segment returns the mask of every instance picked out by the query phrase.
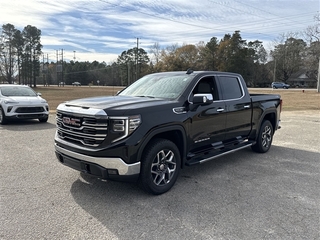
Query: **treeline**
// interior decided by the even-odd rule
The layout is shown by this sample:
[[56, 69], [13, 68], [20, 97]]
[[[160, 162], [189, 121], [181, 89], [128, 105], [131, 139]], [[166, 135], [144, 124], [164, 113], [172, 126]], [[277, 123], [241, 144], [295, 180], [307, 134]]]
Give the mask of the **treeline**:
[[236, 31], [232, 34], [225, 34], [221, 40], [213, 36], [208, 43], [200, 42], [196, 45], [188, 44], [180, 46], [176, 43], [163, 49], [157, 42], [147, 51], [142, 48], [133, 48], [122, 52], [114, 63], [109, 64], [97, 62], [60, 61], [56, 62], [45, 62], [41, 52], [42, 46], [40, 42], [41, 31], [34, 27], [29, 25], [20, 31], [10, 24], [3, 25], [1, 43], [0, 66], [2, 82], [26, 84], [34, 86], [41, 84], [47, 85], [64, 83], [70, 84], [76, 81], [84, 85], [92, 84], [97, 85], [128, 85], [145, 74], [164, 71], [184, 71], [189, 68], [196, 70], [208, 70], [236, 72], [242, 74], [248, 85], [252, 87], [268, 87], [272, 81], [280, 81], [287, 82], [292, 75], [301, 70], [311, 79], [316, 81], [320, 52], [320, 30], [318, 17], [315, 25], [306, 29], [305, 36], [306, 41], [292, 34], [284, 36], [276, 42], [272, 51], [267, 52], [260, 40], [246, 42], [241, 36], [240, 31]]
[[20, 84], [22, 78], [22, 83], [36, 86], [36, 77], [39, 76], [40, 68], [40, 63], [39, 58], [42, 52], [41, 53], [42, 46], [40, 42], [41, 35], [41, 31], [35, 27], [30, 25], [27, 26], [21, 31], [17, 29], [11, 24], [7, 24], [2, 26], [2, 31], [0, 43], [0, 71], [2, 80], [11, 84], [14, 80], [15, 76], [18, 76]]

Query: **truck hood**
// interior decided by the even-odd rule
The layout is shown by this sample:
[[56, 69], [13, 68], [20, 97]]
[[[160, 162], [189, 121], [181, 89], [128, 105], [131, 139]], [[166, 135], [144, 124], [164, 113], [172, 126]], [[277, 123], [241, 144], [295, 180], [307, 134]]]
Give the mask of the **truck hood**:
[[172, 101], [157, 98], [143, 97], [121, 96], [105, 96], [101, 97], [95, 97], [89, 98], [79, 99], [68, 101], [59, 105], [57, 109], [64, 110], [75, 108], [82, 109], [90, 109], [103, 110], [107, 112], [114, 111], [124, 111], [151, 107], [159, 105], [163, 105], [166, 103], [172, 103]]

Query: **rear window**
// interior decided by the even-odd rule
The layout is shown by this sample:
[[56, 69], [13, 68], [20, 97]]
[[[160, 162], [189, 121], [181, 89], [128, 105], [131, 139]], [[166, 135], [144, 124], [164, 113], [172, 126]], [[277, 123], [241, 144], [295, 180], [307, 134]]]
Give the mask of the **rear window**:
[[238, 78], [229, 76], [220, 76], [219, 79], [220, 79], [220, 83], [222, 90], [223, 96], [223, 100], [234, 99], [240, 98], [243, 96], [243, 92]]

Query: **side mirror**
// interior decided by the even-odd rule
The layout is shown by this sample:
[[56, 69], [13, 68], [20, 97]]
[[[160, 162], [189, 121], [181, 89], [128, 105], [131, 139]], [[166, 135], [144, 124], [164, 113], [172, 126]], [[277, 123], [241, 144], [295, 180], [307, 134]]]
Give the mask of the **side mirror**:
[[37, 92], [38, 97], [39, 96], [41, 96], [43, 95], [39, 92]]
[[205, 105], [210, 104], [213, 102], [213, 95], [211, 94], [195, 94], [193, 98], [193, 104]]
[[196, 94], [193, 96], [193, 100], [192, 102], [189, 106], [189, 109], [192, 111], [196, 110], [200, 105], [208, 105], [212, 103], [213, 101], [213, 95], [211, 94]]

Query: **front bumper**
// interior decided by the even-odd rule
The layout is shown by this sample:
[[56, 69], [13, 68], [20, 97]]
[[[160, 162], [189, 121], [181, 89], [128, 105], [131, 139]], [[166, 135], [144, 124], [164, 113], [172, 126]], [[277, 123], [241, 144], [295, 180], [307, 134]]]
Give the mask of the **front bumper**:
[[117, 158], [99, 157], [94, 157], [73, 152], [63, 148], [55, 144], [55, 149], [56, 155], [59, 161], [63, 164], [81, 172], [103, 179], [107, 179], [121, 181], [137, 181], [140, 171], [140, 162], [132, 164], [128, 164], [124, 162], [121, 158]]
[[3, 108], [6, 118], [15, 119], [35, 119], [44, 118], [49, 116], [49, 107], [47, 104], [35, 105], [22, 104], [19, 104], [15, 105], [4, 105]]

